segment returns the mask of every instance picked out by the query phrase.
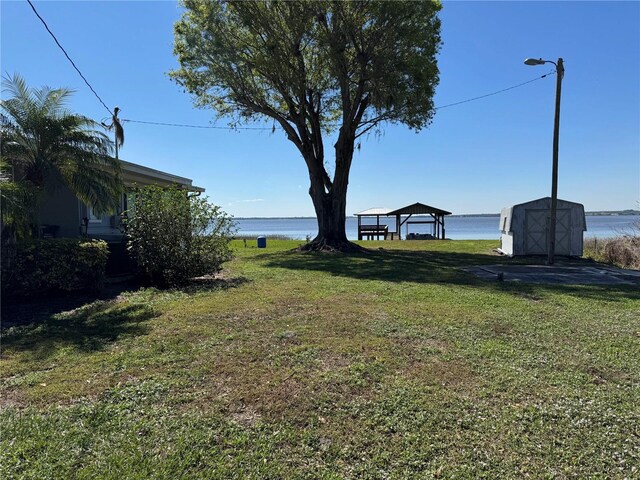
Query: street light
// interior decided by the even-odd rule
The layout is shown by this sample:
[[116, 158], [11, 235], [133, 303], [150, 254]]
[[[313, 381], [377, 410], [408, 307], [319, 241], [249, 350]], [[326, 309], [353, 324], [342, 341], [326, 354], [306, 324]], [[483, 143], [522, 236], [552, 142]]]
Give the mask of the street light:
[[546, 63], [555, 64], [557, 78], [556, 91], [554, 127], [553, 146], [552, 188], [551, 200], [549, 233], [548, 246], [548, 259], [547, 263], [551, 266], [554, 262], [556, 230], [557, 204], [558, 157], [559, 133], [561, 86], [564, 73], [563, 58], [558, 58], [557, 63], [552, 61], [540, 59], [528, 58], [523, 62], [527, 65], [532, 66], [542, 65]]

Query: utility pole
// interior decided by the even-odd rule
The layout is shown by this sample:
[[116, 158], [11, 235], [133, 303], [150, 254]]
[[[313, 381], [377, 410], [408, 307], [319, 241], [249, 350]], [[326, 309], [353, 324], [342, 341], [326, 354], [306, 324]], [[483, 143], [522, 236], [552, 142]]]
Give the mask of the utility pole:
[[563, 59], [559, 57], [556, 67], [557, 73], [555, 109], [554, 125], [553, 148], [552, 183], [549, 234], [548, 255], [547, 264], [554, 265], [557, 213], [557, 203], [558, 197], [557, 193], [558, 187], [558, 161], [559, 139], [560, 107], [562, 81], [564, 73]]
[[558, 158], [559, 140], [560, 105], [562, 81], [564, 74], [563, 58], [558, 58], [557, 63], [552, 61], [532, 58], [527, 58], [524, 63], [530, 66], [543, 65], [546, 63], [551, 63], [555, 65], [557, 82], [556, 87], [555, 114], [554, 123], [553, 150], [552, 181], [552, 187], [548, 234], [548, 256], [547, 263], [551, 266], [554, 262], [556, 233], [557, 205]]

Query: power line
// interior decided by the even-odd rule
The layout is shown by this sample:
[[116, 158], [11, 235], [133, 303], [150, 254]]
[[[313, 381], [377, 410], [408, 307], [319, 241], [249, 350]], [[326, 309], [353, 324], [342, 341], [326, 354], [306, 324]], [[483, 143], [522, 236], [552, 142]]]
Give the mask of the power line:
[[[121, 122], [126, 122], [161, 126], [180, 127], [188, 128], [207, 129], [236, 130], [271, 130], [274, 128], [264, 127], [233, 127], [211, 126], [202, 125], [182, 124], [136, 120], [128, 119], [122, 119]], [[525, 82], [490, 93], [476, 97], [453, 103], [435, 107], [435, 110], [446, 108], [474, 101], [496, 95], [528, 84], [542, 79], [557, 72], [553, 71]]]
[[123, 119], [120, 121], [124, 122], [144, 124], [165, 126], [180, 127], [190, 128], [207, 129], [215, 129], [234, 130], [238, 129], [245, 130], [270, 130], [273, 128], [265, 127], [231, 127], [199, 125], [182, 124], [159, 122], [146, 121], [127, 119]]
[[27, 0], [27, 1], [35, 14], [40, 20], [44, 26], [55, 42], [78, 73], [83, 80], [100, 102], [111, 115], [113, 115], [113, 113], [93, 88], [62, 46], [43, 18], [39, 14], [31, 1], [32, 0]]
[[435, 110], [446, 108], [462, 104], [481, 99], [495, 95], [523, 86], [528, 84], [542, 79], [546, 77], [555, 73], [557, 73], [553, 71], [533, 79], [498, 91], [461, 101], [441, 106], [435, 107]]

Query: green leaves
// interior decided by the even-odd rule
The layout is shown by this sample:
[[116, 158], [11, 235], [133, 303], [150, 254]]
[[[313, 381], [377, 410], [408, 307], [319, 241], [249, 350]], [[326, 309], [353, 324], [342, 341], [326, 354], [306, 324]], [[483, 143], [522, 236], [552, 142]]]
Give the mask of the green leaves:
[[157, 186], [147, 186], [136, 190], [129, 210], [124, 221], [127, 237], [129, 251], [137, 263], [140, 271], [151, 283], [161, 286], [176, 285], [186, 283], [190, 278], [217, 273], [220, 269], [223, 262], [230, 260], [232, 256], [229, 243], [234, 227], [232, 220], [217, 206], [208, 203], [206, 198], [197, 197], [184, 190], [174, 187], [164, 189]]
[[175, 26], [175, 51], [181, 66], [169, 75], [192, 94], [197, 106], [213, 108], [219, 115], [248, 119], [261, 116], [270, 117], [297, 129], [300, 142], [315, 129], [314, 116], [324, 131], [334, 130], [342, 125], [355, 131], [383, 121], [398, 121], [418, 130], [426, 126], [434, 114], [432, 99], [438, 80], [438, 71], [435, 57], [441, 45], [437, 13], [441, 7], [438, 2], [390, 2], [264, 1], [256, 2], [184, 0], [186, 12]]
[[2, 278], [3, 290], [8, 293], [21, 296], [38, 295], [48, 292], [66, 291], [99, 290], [103, 285], [106, 275], [106, 264], [109, 251], [106, 242], [98, 240], [54, 239], [38, 239], [18, 243], [14, 252], [8, 251], [9, 259], [5, 259], [11, 268], [2, 268]]

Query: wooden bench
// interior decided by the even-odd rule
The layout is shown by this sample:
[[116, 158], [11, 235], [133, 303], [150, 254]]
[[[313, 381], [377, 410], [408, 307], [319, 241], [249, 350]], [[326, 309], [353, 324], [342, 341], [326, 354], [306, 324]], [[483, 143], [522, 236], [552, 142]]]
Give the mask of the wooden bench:
[[363, 240], [365, 236], [367, 240], [373, 240], [375, 236], [377, 240], [382, 236], [386, 241], [388, 234], [388, 225], [360, 225], [358, 229], [358, 240]]

